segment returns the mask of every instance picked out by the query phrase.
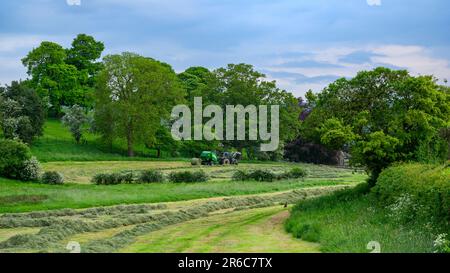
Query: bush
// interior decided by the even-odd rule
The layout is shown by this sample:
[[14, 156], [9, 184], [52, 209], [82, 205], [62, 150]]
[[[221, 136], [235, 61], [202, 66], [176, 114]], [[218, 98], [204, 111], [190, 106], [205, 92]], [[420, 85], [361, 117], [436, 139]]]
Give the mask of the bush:
[[24, 166], [19, 178], [24, 181], [38, 181], [41, 170], [41, 166], [38, 160], [34, 156], [24, 162]]
[[298, 167], [294, 167], [296, 168], [291, 169], [288, 173], [289, 178], [303, 178], [307, 176], [307, 172], [303, 169]]
[[26, 144], [12, 140], [0, 140], [0, 176], [2, 176], [10, 178], [21, 179], [21, 175], [26, 165], [27, 160], [31, 160], [31, 154], [30, 150]]
[[232, 176], [232, 180], [237, 181], [243, 181], [250, 180], [250, 176], [248, 172], [240, 170], [238, 170], [234, 172]]
[[173, 172], [169, 174], [169, 180], [172, 182], [179, 183], [184, 182], [188, 183], [193, 182], [205, 182], [209, 179], [205, 172], [200, 170], [201, 171], [192, 172], [188, 171], [178, 172]]
[[95, 184], [100, 185], [114, 185], [121, 184], [124, 180], [123, 178], [124, 176], [118, 173], [112, 173], [108, 174], [105, 173], [101, 174], [97, 174], [92, 178], [92, 182]]
[[265, 170], [256, 170], [250, 173], [250, 178], [253, 180], [261, 182], [272, 182], [276, 177], [276, 176], [273, 172]]
[[163, 182], [164, 181], [164, 177], [162, 173], [159, 171], [153, 170], [149, 170], [147, 171], [143, 171], [138, 179], [138, 182], [145, 183], [159, 182]]
[[401, 213], [409, 215], [404, 219], [422, 219], [426, 221], [430, 221], [443, 223], [447, 225], [450, 221], [450, 180], [449, 182], [450, 171], [447, 167], [440, 165], [431, 165], [414, 163], [416, 164], [403, 164], [390, 167], [381, 172], [376, 185], [372, 190], [373, 194], [381, 204], [382, 206], [391, 208], [392, 212], [397, 214]]
[[64, 183], [64, 179], [62, 175], [58, 172], [54, 171], [47, 171], [42, 175], [41, 180], [42, 183], [56, 185], [62, 184]]
[[286, 179], [303, 178], [307, 175], [306, 171], [298, 167], [291, 170], [277, 175], [271, 171], [265, 170], [254, 170], [249, 172], [238, 170], [233, 173], [232, 180], [237, 181], [244, 181], [253, 180], [263, 182], [271, 182], [276, 179], [277, 180]]

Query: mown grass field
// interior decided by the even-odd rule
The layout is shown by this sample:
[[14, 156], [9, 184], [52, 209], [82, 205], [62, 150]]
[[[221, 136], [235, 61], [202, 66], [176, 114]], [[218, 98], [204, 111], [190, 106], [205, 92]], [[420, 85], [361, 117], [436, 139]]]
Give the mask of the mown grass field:
[[67, 252], [66, 246], [69, 241], [76, 241], [80, 243], [83, 252], [165, 252], [169, 251], [204, 252], [216, 251], [221, 252], [318, 252], [317, 244], [309, 243], [293, 238], [283, 230], [283, 222], [287, 215], [287, 209], [284, 204], [293, 204], [301, 200], [323, 195], [348, 186], [340, 185], [338, 186], [306, 187], [298, 190], [254, 195], [200, 199], [178, 202], [160, 203], [136, 205], [122, 205], [106, 207], [97, 207], [81, 210], [65, 209], [36, 212], [0, 215], [0, 252]]
[[161, 252], [168, 253], [172, 252], [211, 253], [248, 252], [260, 253], [267, 252], [286, 253], [319, 252], [319, 244], [295, 239], [283, 230], [283, 223], [289, 215], [288, 209], [281, 206], [274, 207], [255, 209], [248, 211], [236, 211], [228, 213], [220, 213], [207, 217], [175, 225], [169, 227], [152, 233], [137, 237], [135, 242], [125, 248], [119, 250], [119, 252], [139, 253], [142, 252]]
[[[345, 187], [352, 187], [366, 178], [365, 173], [355, 173], [350, 170], [318, 165], [280, 162], [245, 162], [235, 166], [191, 166], [189, 159], [151, 159], [152, 151], [138, 146], [138, 157], [131, 160], [124, 156], [124, 143], [115, 143], [112, 150], [101, 145], [96, 135], [86, 134], [86, 143], [78, 145], [74, 143], [68, 131], [57, 120], [50, 120], [45, 125], [45, 134], [32, 147], [32, 152], [42, 163], [43, 171], [58, 171], [65, 176], [65, 185], [52, 185], [22, 182], [0, 178], [0, 252], [67, 252], [66, 245], [70, 240], [80, 242], [83, 252], [319, 252], [319, 244], [294, 238], [284, 230], [283, 224], [289, 213], [284, 203], [294, 204], [300, 200], [307, 199], [326, 194]], [[206, 172], [211, 180], [200, 183], [174, 183], [126, 184], [105, 186], [89, 183], [95, 174], [128, 171], [138, 173], [144, 170], [159, 170], [165, 174], [180, 171], [194, 171], [201, 169]], [[302, 167], [309, 175], [303, 179], [278, 180], [273, 182], [259, 182], [253, 181], [237, 182], [230, 179], [235, 170], [247, 170], [264, 169], [279, 173], [289, 170], [295, 167]]]

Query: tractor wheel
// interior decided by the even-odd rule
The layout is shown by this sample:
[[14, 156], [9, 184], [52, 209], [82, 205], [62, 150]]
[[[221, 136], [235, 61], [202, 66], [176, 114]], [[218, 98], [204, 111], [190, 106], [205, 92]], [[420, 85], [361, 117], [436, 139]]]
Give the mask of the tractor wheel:
[[230, 164], [230, 160], [228, 159], [224, 159], [223, 161], [223, 165], [229, 165]]

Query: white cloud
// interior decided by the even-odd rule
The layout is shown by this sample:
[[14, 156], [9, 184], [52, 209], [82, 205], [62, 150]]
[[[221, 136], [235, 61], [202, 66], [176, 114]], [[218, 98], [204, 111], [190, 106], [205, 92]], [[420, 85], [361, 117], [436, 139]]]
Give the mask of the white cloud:
[[[354, 77], [360, 70], [371, 70], [378, 66], [397, 67], [407, 69], [413, 76], [422, 75], [433, 75], [439, 79], [442, 84], [444, 79], [450, 79], [450, 63], [448, 60], [435, 57], [431, 55], [431, 49], [414, 45], [369, 45], [365, 46], [323, 48], [299, 48], [297, 52], [306, 52], [311, 53], [305, 56], [273, 58], [271, 63], [261, 66], [268, 72], [269, 77], [272, 71], [274, 75], [287, 72], [289, 76], [281, 78], [276, 76], [272, 78], [278, 82], [280, 86], [292, 92], [296, 95], [302, 95], [310, 88], [317, 92], [329, 84], [326, 80], [326, 76], [333, 75], [343, 77]], [[366, 52], [368, 56], [368, 61], [361, 63], [349, 63], [341, 61], [342, 58], [356, 52]], [[316, 66], [312, 65], [304, 66], [283, 66], [284, 63], [288, 63], [294, 61], [311, 61], [320, 63], [330, 64], [336, 66]], [[311, 78], [319, 77], [324, 77], [324, 80], [301, 82], [302, 75]], [[296, 79], [295, 74], [300, 76]]]
[[66, 3], [71, 6], [75, 6], [73, 5], [80, 6], [81, 4], [81, 0], [66, 0]]
[[381, 6], [382, 2], [381, 4], [381, 0], [366, 0], [368, 5], [371, 6]]

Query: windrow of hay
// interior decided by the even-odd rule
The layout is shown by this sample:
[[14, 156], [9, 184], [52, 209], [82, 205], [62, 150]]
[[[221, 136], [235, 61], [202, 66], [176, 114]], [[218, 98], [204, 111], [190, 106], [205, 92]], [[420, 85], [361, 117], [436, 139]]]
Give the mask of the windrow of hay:
[[[118, 233], [111, 237], [92, 241], [82, 246], [82, 252], [112, 252], [133, 242], [136, 237], [162, 228], [171, 225], [207, 216], [213, 212], [228, 209], [247, 209], [278, 204], [295, 203], [300, 200], [325, 194], [346, 186], [333, 186], [335, 187], [310, 188], [272, 195], [251, 196], [227, 198], [215, 201], [211, 201], [175, 211], [166, 211], [149, 213], [149, 211], [168, 208], [165, 204], [149, 205], [125, 205], [110, 207], [93, 208], [82, 210], [65, 210], [19, 214], [11, 214], [2, 216], [0, 222], [2, 227], [19, 227], [40, 226], [44, 227], [36, 234], [23, 234], [14, 236], [0, 243], [0, 252], [7, 252], [12, 249], [24, 249], [36, 251], [47, 251], [66, 252], [64, 240], [74, 235], [82, 233], [100, 231], [107, 229], [135, 225], [131, 229]], [[71, 219], [66, 216], [77, 216], [95, 213], [111, 216], [107, 219], [95, 221], [87, 221], [83, 219]]]

